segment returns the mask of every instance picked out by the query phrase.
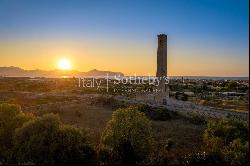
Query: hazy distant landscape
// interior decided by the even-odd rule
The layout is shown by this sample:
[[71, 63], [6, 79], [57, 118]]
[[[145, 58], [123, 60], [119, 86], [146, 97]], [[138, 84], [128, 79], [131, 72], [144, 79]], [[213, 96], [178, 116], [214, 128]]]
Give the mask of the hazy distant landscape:
[[81, 72], [74, 70], [66, 71], [58, 70], [54, 70], [48, 71], [36, 69], [37, 70], [25, 70], [21, 68], [12, 66], [10, 67], [0, 67], [0, 76], [11, 77], [52, 77], [60, 77], [64, 76], [73, 77], [94, 76], [105, 76], [108, 74], [109, 76], [113, 76], [115, 75], [120, 76], [124, 76], [124, 74], [120, 72], [104, 71], [102, 71], [94, 69], [90, 71], [86, 72]]
[[[109, 76], [130, 77], [125, 75], [121, 72], [106, 71], [102, 71], [95, 69], [91, 70], [87, 72], [81, 72], [72, 70], [68, 71], [54, 70], [50, 71], [38, 70], [40, 69], [32, 70], [25, 70], [21, 68], [12, 66], [8, 67], [0, 67], [0, 76], [3, 77], [48, 77], [52, 78], [65, 76], [72, 77], [86, 77], [90, 76], [95, 77], [95, 76], [100, 77], [106, 77], [108, 73]], [[169, 76], [170, 79], [183, 79], [181, 78], [190, 79], [194, 79], [219, 80], [249, 80], [249, 77], [227, 77], [209, 76]], [[143, 77], [147, 77], [145, 76], [140, 76]]]

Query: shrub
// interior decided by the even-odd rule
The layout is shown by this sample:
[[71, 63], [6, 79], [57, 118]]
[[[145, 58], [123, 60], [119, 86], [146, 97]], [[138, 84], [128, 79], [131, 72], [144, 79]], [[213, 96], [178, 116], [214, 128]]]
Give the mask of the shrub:
[[204, 141], [207, 145], [209, 147], [214, 151], [222, 149], [221, 148], [221, 146], [225, 146], [229, 144], [234, 140], [238, 138], [242, 139], [242, 141], [247, 141], [249, 137], [249, 128], [247, 124], [243, 122], [237, 121], [230, 119], [222, 119], [224, 120], [213, 121], [209, 122], [208, 125], [207, 129], [205, 130], [204, 137]]
[[13, 142], [13, 136], [16, 128], [20, 127], [24, 124], [23, 123], [33, 118], [29, 115], [25, 115], [21, 110], [20, 106], [19, 106], [12, 104], [0, 104], [0, 162], [5, 163], [9, 163], [11, 159], [12, 154]]
[[248, 159], [249, 153], [249, 142], [245, 141], [243, 141], [240, 139], [236, 139], [228, 145], [223, 151], [223, 153], [225, 157], [226, 162], [231, 165], [248, 165], [249, 163], [249, 157]]
[[130, 108], [119, 109], [114, 112], [112, 116], [112, 119], [108, 122], [106, 127], [102, 135], [101, 142], [104, 146], [110, 150], [113, 156], [114, 156], [122, 162], [127, 164], [130, 163], [134, 164], [139, 161], [145, 158], [149, 153], [151, 148], [152, 142], [152, 131], [151, 122], [147, 118], [144, 113], [140, 112], [134, 107], [128, 107]]
[[187, 116], [185, 116], [185, 119], [189, 122], [196, 125], [202, 125], [207, 123], [206, 119], [204, 117], [194, 113], [189, 112]]
[[163, 108], [154, 108], [149, 106], [145, 104], [139, 104], [135, 106], [140, 112], [144, 112], [147, 117], [152, 120], [160, 121], [164, 121], [172, 119], [177, 117], [177, 113]]
[[97, 147], [97, 153], [98, 157], [99, 165], [112, 165], [110, 164], [114, 165], [114, 160], [113, 162], [112, 154], [110, 150], [110, 149], [107, 148], [101, 145]]
[[170, 111], [166, 109], [158, 108], [159, 109], [155, 109], [155, 112], [156, 116], [153, 120], [165, 121], [168, 120], [175, 118], [177, 115], [177, 113], [172, 111]]
[[147, 111], [151, 110], [151, 107], [145, 104], [137, 104], [136, 106], [139, 111], [142, 112], [146, 113]]
[[236, 165], [242, 165], [249, 164], [248, 156], [249, 154], [249, 144], [248, 140], [249, 136], [249, 128], [247, 124], [243, 122], [232, 120], [226, 119], [221, 120], [209, 122], [204, 134], [204, 141], [209, 151], [215, 153], [219, 153], [224, 159], [227, 163], [227, 164]]
[[58, 164], [88, 164], [92, 162], [93, 155], [93, 151], [92, 146], [88, 143], [85, 132], [77, 128], [66, 126], [61, 124], [59, 117], [53, 114], [47, 114], [26, 123], [21, 128], [17, 129], [14, 139], [15, 141], [15, 152], [17, 163], [32, 163], [42, 165], [47, 164], [51, 165]]
[[154, 142], [154, 146], [151, 152], [149, 157], [144, 160], [142, 164], [145, 165], [178, 165], [179, 163], [176, 159], [175, 155], [176, 154], [172, 153], [172, 148], [173, 150], [176, 143], [173, 139], [169, 138], [167, 139], [162, 141]]

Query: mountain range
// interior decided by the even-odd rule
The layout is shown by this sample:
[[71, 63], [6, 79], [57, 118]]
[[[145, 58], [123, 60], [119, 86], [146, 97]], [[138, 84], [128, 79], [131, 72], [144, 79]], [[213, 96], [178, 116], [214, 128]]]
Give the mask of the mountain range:
[[82, 72], [75, 70], [38, 70], [40, 69], [32, 70], [26, 70], [19, 67], [9, 66], [11, 67], [0, 67], [0, 76], [15, 77], [60, 77], [64, 76], [73, 77], [90, 76], [101, 77], [108, 75], [107, 74], [110, 76], [124, 76], [124, 74], [120, 72], [107, 71], [103, 71], [95, 69], [91, 70], [87, 72]]

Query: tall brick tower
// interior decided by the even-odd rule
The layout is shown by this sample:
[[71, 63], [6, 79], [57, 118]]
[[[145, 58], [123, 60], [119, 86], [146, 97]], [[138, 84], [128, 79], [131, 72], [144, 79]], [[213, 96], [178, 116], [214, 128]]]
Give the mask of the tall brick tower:
[[159, 96], [160, 103], [165, 104], [166, 104], [167, 100], [167, 98], [169, 95], [169, 90], [168, 85], [167, 85], [165, 80], [164, 77], [166, 78], [167, 76], [167, 35], [163, 34], [159, 34], [158, 37], [158, 41], [157, 58], [157, 67], [156, 78], [157, 76], [160, 80], [160, 84], [158, 88], [159, 89], [163, 91], [161, 93], [160, 91], [158, 98]]

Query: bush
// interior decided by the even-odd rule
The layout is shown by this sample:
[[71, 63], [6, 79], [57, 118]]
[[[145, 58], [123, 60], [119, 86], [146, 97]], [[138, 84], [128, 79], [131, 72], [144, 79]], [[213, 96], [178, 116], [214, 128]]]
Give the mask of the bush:
[[173, 139], [169, 138], [165, 140], [159, 140], [158, 142], [154, 142], [154, 146], [150, 154], [150, 156], [143, 161], [142, 165], [178, 165], [179, 163], [176, 159], [176, 157], [174, 153], [172, 153], [172, 150], [176, 144], [176, 143]]
[[166, 109], [158, 108], [159, 109], [155, 109], [155, 112], [156, 116], [152, 119], [155, 120], [164, 121], [172, 119], [176, 117], [177, 115], [177, 113], [172, 111], [170, 111]]
[[91, 163], [94, 153], [92, 146], [88, 143], [85, 132], [77, 128], [72, 127], [61, 124], [59, 117], [53, 114], [48, 114], [28, 122], [24, 124], [21, 128], [17, 129], [14, 139], [15, 143], [15, 152], [17, 163], [23, 164], [24, 163], [30, 163], [42, 165], [46, 164], [50, 165], [59, 164], [87, 164]]
[[12, 162], [9, 160], [11, 160], [13, 144], [13, 136], [16, 128], [21, 127], [23, 124], [25, 122], [33, 118], [31, 117], [33, 116], [26, 115], [22, 112], [20, 106], [19, 106], [12, 104], [0, 104], [0, 163], [7, 163], [5, 164]]
[[136, 106], [139, 111], [142, 112], [146, 113], [147, 112], [152, 109], [149, 105], [143, 104], [137, 104]]
[[226, 162], [230, 164], [231, 165], [248, 165], [249, 163], [249, 157], [248, 159], [249, 153], [249, 142], [245, 141], [245, 142], [240, 139], [236, 139], [228, 145], [223, 151], [223, 153], [225, 157]]
[[139, 104], [135, 106], [140, 112], [144, 112], [147, 117], [152, 120], [160, 121], [164, 121], [172, 119], [177, 117], [177, 113], [163, 108], [153, 108], [145, 104]]
[[221, 146], [225, 146], [229, 144], [234, 140], [238, 138], [239, 138], [243, 141], [248, 141], [249, 135], [249, 128], [247, 124], [243, 122], [237, 121], [230, 119], [222, 119], [224, 120], [213, 121], [209, 122], [208, 125], [207, 129], [205, 131], [204, 136], [204, 140], [208, 147], [209, 146], [213, 151], [220, 150], [221, 148]]
[[207, 123], [206, 119], [205, 118], [205, 117], [199, 115], [194, 113], [188, 113], [187, 117], [186, 115], [185, 118], [186, 120], [191, 123], [197, 125], [203, 125]]
[[147, 118], [144, 113], [140, 112], [134, 107], [128, 107], [130, 108], [119, 109], [114, 112], [112, 116], [112, 119], [108, 122], [106, 127], [102, 135], [101, 141], [102, 145], [110, 150], [113, 156], [122, 162], [126, 164], [130, 163], [134, 164], [140, 161], [146, 157], [149, 153], [151, 149], [152, 141], [152, 131], [151, 122]]
[[233, 120], [225, 119], [224, 120], [214, 121], [208, 123], [208, 126], [204, 134], [204, 141], [209, 151], [215, 153], [219, 153], [224, 159], [227, 163], [227, 164], [236, 165], [242, 165], [249, 164], [248, 156], [249, 154], [249, 141], [248, 143], [249, 135], [249, 128], [247, 124], [243, 122]]
[[110, 149], [107, 148], [101, 145], [97, 147], [97, 151], [98, 157], [99, 165], [115, 165], [112, 157], [112, 153], [111, 153]]

